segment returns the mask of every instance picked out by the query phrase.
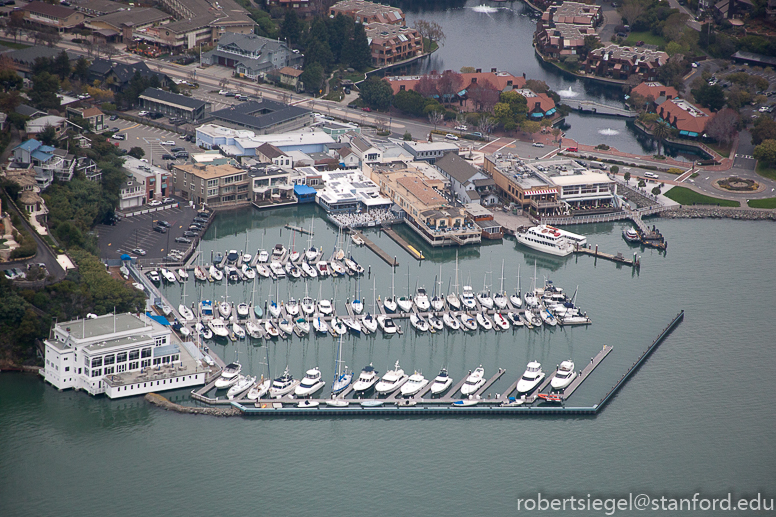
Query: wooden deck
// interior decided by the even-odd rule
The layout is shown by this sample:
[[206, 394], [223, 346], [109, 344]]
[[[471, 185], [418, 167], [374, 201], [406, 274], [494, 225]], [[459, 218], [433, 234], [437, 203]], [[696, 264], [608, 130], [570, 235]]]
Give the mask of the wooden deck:
[[418, 260], [422, 260], [425, 259], [423, 253], [412, 246], [405, 240], [395, 231], [391, 228], [383, 226], [381, 230], [398, 244], [414, 258]]
[[397, 261], [395, 257], [392, 257], [378, 246], [361, 232], [359, 231], [354, 231], [353, 233], [363, 239], [366, 246], [376, 254], [387, 263], [392, 266], [395, 267], [399, 265], [398, 259]]

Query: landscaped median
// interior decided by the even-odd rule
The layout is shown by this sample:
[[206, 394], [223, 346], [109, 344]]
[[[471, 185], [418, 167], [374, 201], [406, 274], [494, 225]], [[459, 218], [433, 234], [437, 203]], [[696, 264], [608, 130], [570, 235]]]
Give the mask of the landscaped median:
[[740, 207], [740, 203], [736, 201], [713, 197], [702, 194], [688, 188], [675, 186], [663, 195], [682, 205], [713, 205], [725, 207]]

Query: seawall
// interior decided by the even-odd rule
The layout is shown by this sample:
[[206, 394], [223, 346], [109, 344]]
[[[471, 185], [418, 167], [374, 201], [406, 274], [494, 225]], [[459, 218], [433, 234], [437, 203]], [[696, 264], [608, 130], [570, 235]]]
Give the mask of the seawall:
[[231, 406], [227, 408], [215, 407], [197, 407], [183, 406], [170, 401], [161, 395], [154, 393], [149, 393], [144, 396], [146, 401], [165, 410], [188, 414], [216, 416], [238, 416], [242, 413], [237, 409]]

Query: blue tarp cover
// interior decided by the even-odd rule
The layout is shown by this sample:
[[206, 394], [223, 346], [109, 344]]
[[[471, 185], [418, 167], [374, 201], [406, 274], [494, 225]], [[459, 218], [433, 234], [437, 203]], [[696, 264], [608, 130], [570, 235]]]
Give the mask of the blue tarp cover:
[[303, 195], [314, 195], [318, 192], [315, 189], [309, 186], [301, 184], [294, 185], [294, 192], [296, 196]]
[[169, 326], [170, 322], [163, 316], [154, 314], [146, 311], [146, 315], [157, 322], [165, 326]]

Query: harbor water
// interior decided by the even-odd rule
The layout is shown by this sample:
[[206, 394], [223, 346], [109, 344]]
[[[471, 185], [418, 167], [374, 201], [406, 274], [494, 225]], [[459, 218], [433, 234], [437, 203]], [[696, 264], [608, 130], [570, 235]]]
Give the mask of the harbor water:
[[[776, 228], [771, 222], [652, 219], [670, 242], [667, 254], [628, 246], [620, 235], [625, 222], [573, 227], [604, 252], [643, 255], [640, 272], [588, 256], [557, 258], [531, 252], [510, 240], [459, 249], [459, 280], [479, 291], [485, 283], [498, 290], [504, 260], [504, 290], [513, 292], [519, 265], [523, 291], [530, 287], [535, 262], [540, 283], [547, 276], [570, 294], [578, 288], [577, 302], [594, 322], [589, 327], [425, 335], [417, 335], [403, 320], [404, 336], [345, 337], [342, 358], [356, 372], [371, 362], [382, 374], [398, 360], [408, 374], [417, 369], [430, 379], [445, 365], [456, 382], [482, 363], [488, 378], [500, 367], [508, 371], [489, 391], [495, 394], [521, 375], [527, 362], [537, 359], [549, 373], [563, 360], [574, 359], [579, 370], [607, 343], [615, 348], [567, 402], [568, 407], [595, 405], [680, 309], [686, 310], [685, 318], [597, 417], [491, 417], [215, 418], [165, 412], [138, 398], [112, 400], [72, 391], [59, 392], [33, 375], [0, 373], [0, 515], [268, 515], [377, 514], [516, 515], [519, 497], [628, 497], [629, 492], [672, 497], [756, 496], [775, 497], [773, 392], [776, 276], [769, 272]], [[313, 242], [329, 255], [337, 242], [337, 229], [325, 222], [316, 206], [301, 206], [267, 212], [241, 211], [217, 215], [201, 246], [207, 261], [211, 251], [244, 250], [269, 249], [278, 243], [304, 249], [308, 238], [282, 228], [287, 223], [307, 228], [315, 218]], [[329, 386], [333, 377], [337, 340], [327, 337], [210, 345], [226, 361], [240, 358], [244, 373], [279, 375], [287, 365], [297, 379], [309, 368], [319, 365]], [[395, 274], [396, 296], [402, 296], [419, 284], [431, 293], [441, 264], [443, 292], [455, 273], [455, 249], [432, 250], [404, 228], [401, 233], [428, 258], [418, 263], [387, 237], [369, 229], [367, 235], [400, 262]], [[373, 278], [383, 298], [391, 292], [391, 268], [366, 248], [350, 249], [355, 259], [372, 272], [361, 279], [361, 295], [371, 309]], [[357, 288], [354, 278], [309, 281], [309, 296], [335, 297], [338, 313]], [[305, 295], [303, 280], [259, 280], [255, 299], [263, 301], [278, 290], [281, 300]], [[250, 301], [253, 285], [229, 285], [229, 301]], [[201, 296], [216, 301], [227, 294], [225, 283], [203, 285]], [[186, 286], [186, 303], [198, 302], [201, 291], [192, 278]], [[180, 404], [193, 404], [186, 390], [164, 394]], [[183, 289], [178, 285], [163, 288], [172, 303], [179, 301]]]

